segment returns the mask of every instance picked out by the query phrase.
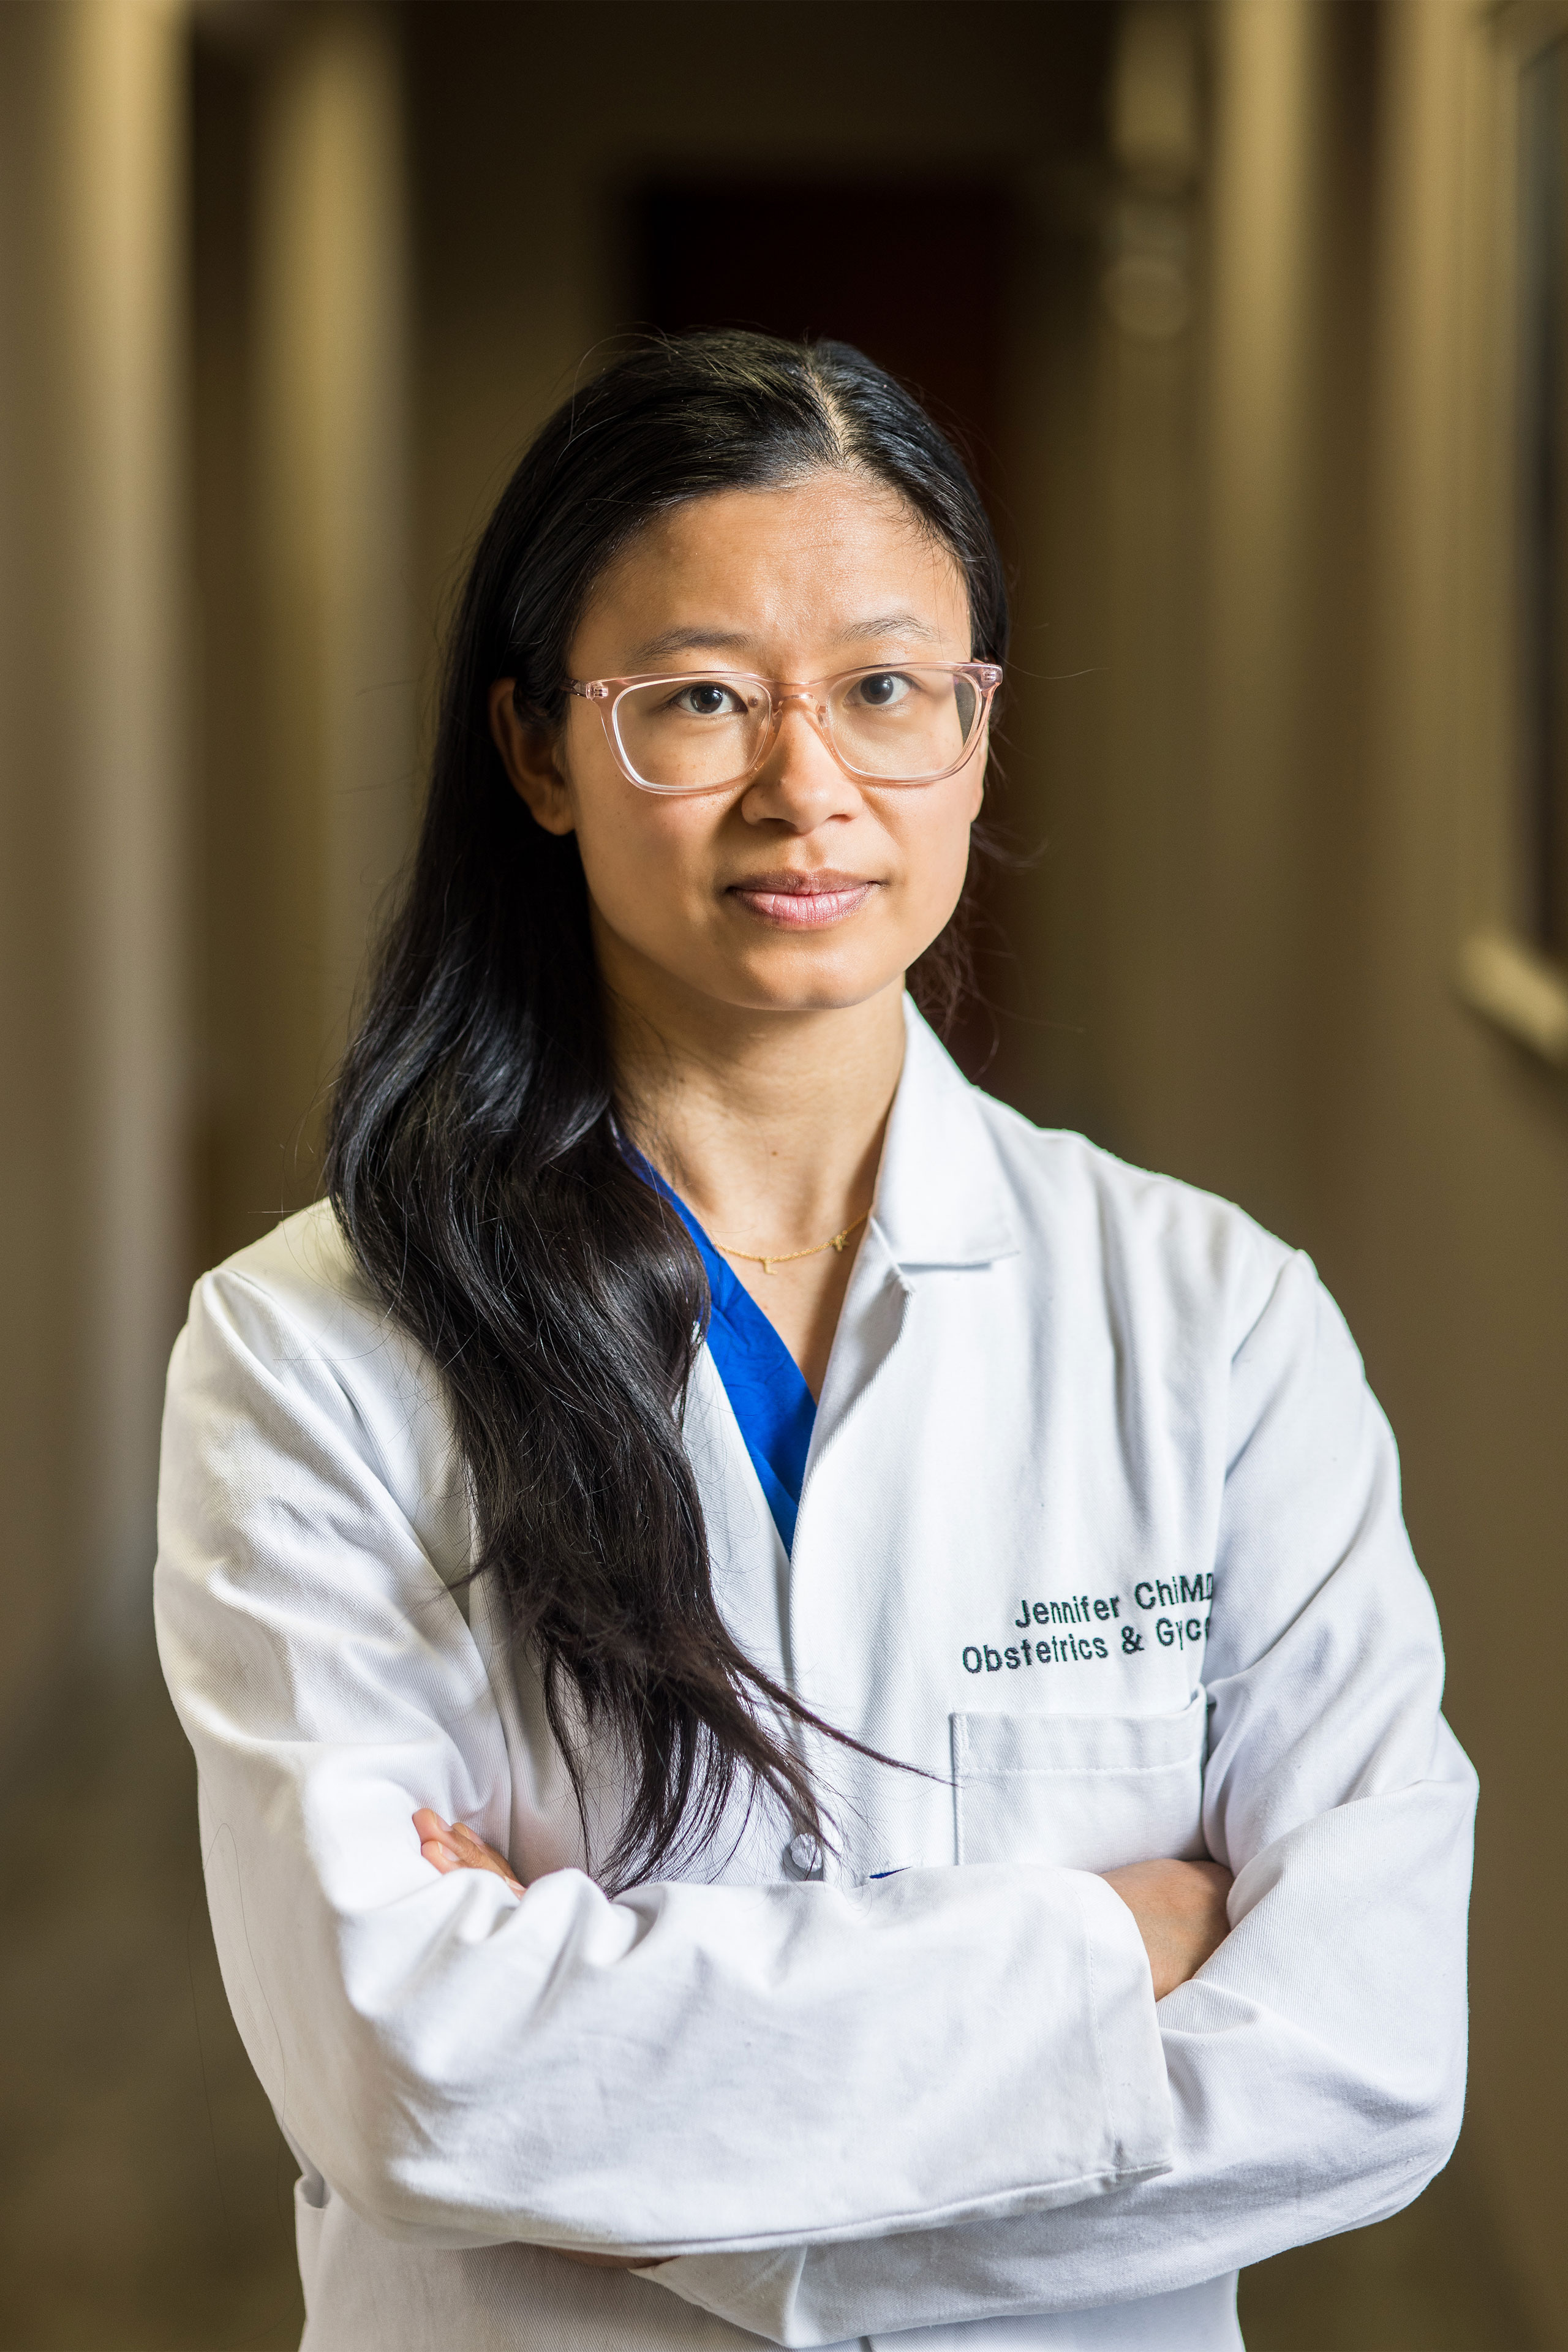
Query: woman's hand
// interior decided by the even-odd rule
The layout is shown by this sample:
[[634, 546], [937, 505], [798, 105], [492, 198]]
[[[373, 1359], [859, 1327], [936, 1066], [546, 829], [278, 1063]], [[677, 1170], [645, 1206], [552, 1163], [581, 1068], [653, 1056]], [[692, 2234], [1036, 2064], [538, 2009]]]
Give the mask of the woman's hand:
[[[1171, 1860], [1137, 1863], [1102, 1874], [1132, 1913], [1148, 1953], [1156, 2000], [1190, 1979], [1225, 1939], [1230, 1927], [1226, 1904], [1233, 1875], [1217, 1863]], [[424, 1858], [443, 1874], [464, 1868], [490, 1871], [520, 1896], [526, 1889], [504, 1857], [462, 1823], [450, 1824], [430, 1808], [422, 1808], [412, 1816]], [[604, 2262], [614, 2258], [584, 2256], [581, 2260]]]
[[1216, 1863], [1170, 1860], [1138, 1863], [1101, 1874], [1132, 1913], [1148, 1952], [1156, 2001], [1189, 1979], [1219, 1946], [1229, 1931], [1226, 1902], [1233, 1874]]
[[489, 1871], [499, 1875], [520, 1896], [526, 1891], [506, 1859], [462, 1823], [449, 1824], [430, 1808], [422, 1808], [413, 1814], [413, 1823], [420, 1838], [422, 1856], [442, 1874], [464, 1868]]

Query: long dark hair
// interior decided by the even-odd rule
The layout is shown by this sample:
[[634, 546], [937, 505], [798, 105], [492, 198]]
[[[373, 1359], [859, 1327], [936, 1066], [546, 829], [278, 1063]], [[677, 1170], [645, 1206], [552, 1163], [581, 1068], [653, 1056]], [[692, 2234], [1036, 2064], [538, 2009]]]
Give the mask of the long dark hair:
[[[775, 485], [821, 468], [856, 467], [893, 487], [954, 555], [968, 580], [975, 658], [1002, 659], [1008, 628], [1004, 572], [986, 515], [958, 456], [912, 396], [853, 348], [722, 331], [651, 342], [614, 362], [557, 409], [521, 458], [478, 546], [448, 648], [428, 799], [405, 898], [384, 939], [364, 1014], [336, 1087], [327, 1160], [329, 1194], [357, 1264], [388, 1312], [433, 1358], [445, 1385], [479, 1530], [475, 1573], [499, 1577], [584, 1816], [588, 1736], [607, 1739], [624, 1760], [630, 1801], [600, 1875], [619, 1886], [687, 1862], [710, 1841], [734, 1794], [770, 1793], [793, 1825], [826, 1835], [821, 1803], [799, 1748], [805, 1727], [844, 1739], [749, 1660], [728, 1631], [714, 1599], [701, 1502], [681, 1433], [686, 1391], [710, 1306], [701, 1265], [679, 1223], [627, 1159], [593, 953], [584, 883], [575, 842], [537, 826], [507, 780], [490, 734], [487, 698], [496, 678], [514, 677], [520, 710], [552, 728], [564, 715], [568, 650], [595, 583], [616, 553], [658, 512], [721, 488]], [[939, 941], [910, 979], [934, 1013], [950, 1012], [963, 956]]]

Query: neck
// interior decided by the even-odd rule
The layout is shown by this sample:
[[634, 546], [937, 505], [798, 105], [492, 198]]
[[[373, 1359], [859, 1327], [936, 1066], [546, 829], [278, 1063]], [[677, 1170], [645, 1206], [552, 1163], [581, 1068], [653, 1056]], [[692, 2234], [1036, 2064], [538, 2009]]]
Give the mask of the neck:
[[776, 1013], [729, 1006], [670, 985], [626, 987], [630, 974], [615, 968], [605, 972], [606, 1011], [621, 1100], [638, 1145], [710, 1233], [740, 1249], [778, 1253], [814, 1248], [870, 1207], [886, 1124], [901, 1070], [904, 1044], [901, 978], [860, 1004], [829, 1010]]

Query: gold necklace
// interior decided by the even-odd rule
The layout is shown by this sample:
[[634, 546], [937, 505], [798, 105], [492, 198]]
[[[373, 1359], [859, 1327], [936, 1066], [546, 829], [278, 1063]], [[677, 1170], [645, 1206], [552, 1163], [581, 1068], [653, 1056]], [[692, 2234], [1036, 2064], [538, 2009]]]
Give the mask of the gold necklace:
[[825, 1243], [798, 1252], [768, 1255], [745, 1252], [714, 1238], [714, 1246], [726, 1255], [762, 1265], [765, 1274], [771, 1275], [776, 1265], [795, 1262], [822, 1254], [830, 1249], [841, 1254], [848, 1238], [870, 1215], [869, 1208]]

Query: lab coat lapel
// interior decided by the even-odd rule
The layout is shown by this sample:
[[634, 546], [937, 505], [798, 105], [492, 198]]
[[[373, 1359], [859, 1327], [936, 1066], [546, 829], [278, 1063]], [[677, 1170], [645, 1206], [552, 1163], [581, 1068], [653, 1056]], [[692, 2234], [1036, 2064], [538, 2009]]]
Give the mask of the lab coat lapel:
[[905, 1061], [884, 1144], [874, 1211], [845, 1304], [818, 1409], [805, 1484], [808, 1492], [815, 1466], [859, 1407], [904, 1331], [909, 1303], [921, 1269], [978, 1267], [1017, 1254], [1019, 1244], [1004, 1173], [977, 1102], [976, 1095], [907, 997]]
[[905, 1066], [889, 1120], [878, 1187], [876, 1219], [894, 1259], [905, 1271], [922, 1266], [984, 1265], [1017, 1254], [1019, 1241], [1005, 1178], [975, 1093], [912, 1004], [907, 998]]

